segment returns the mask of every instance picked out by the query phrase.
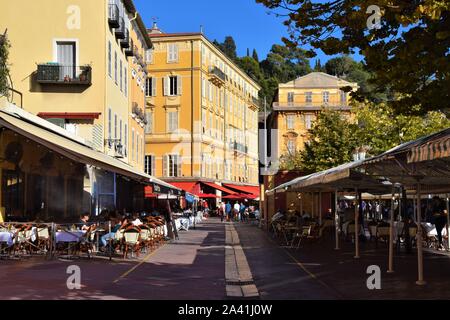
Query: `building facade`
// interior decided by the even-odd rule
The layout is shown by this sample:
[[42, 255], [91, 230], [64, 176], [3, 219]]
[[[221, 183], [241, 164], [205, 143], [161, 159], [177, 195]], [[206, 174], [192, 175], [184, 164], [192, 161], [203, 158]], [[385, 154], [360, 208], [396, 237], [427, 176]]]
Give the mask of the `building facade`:
[[276, 145], [272, 147], [273, 158], [278, 159], [283, 156], [295, 153], [302, 150], [309, 138], [308, 131], [312, 126], [319, 112], [324, 108], [334, 110], [341, 111], [344, 117], [350, 117], [351, 113], [350, 98], [349, 93], [342, 90], [343, 88], [348, 87], [353, 91], [358, 89], [357, 84], [348, 82], [337, 77], [320, 72], [314, 72], [284, 84], [279, 84], [278, 93], [273, 104], [273, 110], [270, 121], [276, 133]]
[[149, 58], [147, 88], [146, 93], [147, 97], [146, 156], [146, 172], [169, 181], [208, 181], [218, 183], [224, 182], [256, 186], [258, 182], [258, 103], [257, 99], [260, 86], [251, 79], [217, 48], [201, 33], [183, 33], [171, 34], [163, 33], [155, 26], [149, 32], [154, 48]]
[[[19, 0], [14, 2], [3, 2], [0, 14], [0, 29], [7, 29], [11, 45], [9, 57], [10, 71], [14, 89], [23, 94], [23, 108], [27, 111], [63, 128], [81, 139], [80, 142], [131, 166], [138, 172], [144, 172], [145, 87], [147, 70], [145, 57], [152, 44], [141, 17], [136, 10], [132, 0], [47, 0], [35, 1]], [[93, 170], [90, 174], [90, 183], [85, 185], [85, 191], [92, 194], [93, 206], [97, 212], [105, 207], [112, 208], [118, 205], [118, 182], [116, 174]], [[17, 93], [13, 102], [19, 104]], [[17, 18], [19, 11], [22, 18]]]

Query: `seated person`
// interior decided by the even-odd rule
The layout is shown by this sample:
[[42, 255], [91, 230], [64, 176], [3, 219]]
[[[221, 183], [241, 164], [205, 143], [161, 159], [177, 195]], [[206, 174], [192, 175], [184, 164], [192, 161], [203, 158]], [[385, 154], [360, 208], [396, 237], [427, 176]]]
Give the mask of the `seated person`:
[[82, 231], [87, 231], [90, 227], [87, 225], [90, 218], [90, 214], [88, 213], [84, 213], [80, 215], [80, 222], [79, 222], [81, 226], [80, 229]]
[[111, 230], [111, 232], [104, 235], [100, 239], [103, 246], [104, 247], [106, 247], [108, 241], [115, 238], [115, 235], [118, 231], [127, 227], [130, 225], [127, 218], [125, 218], [121, 220], [123, 221], [117, 220], [111, 220], [112, 224], [116, 221], [115, 225], [114, 226]]
[[141, 221], [137, 212], [135, 212], [132, 217], [133, 219], [132, 224], [135, 226], [139, 226], [143, 225], [143, 222]]

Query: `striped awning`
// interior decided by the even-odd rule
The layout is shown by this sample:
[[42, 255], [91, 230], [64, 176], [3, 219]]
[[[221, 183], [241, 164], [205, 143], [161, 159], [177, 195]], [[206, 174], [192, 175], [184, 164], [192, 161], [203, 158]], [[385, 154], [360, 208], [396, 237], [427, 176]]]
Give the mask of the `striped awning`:
[[433, 160], [446, 158], [450, 158], [450, 135], [449, 134], [441, 136], [437, 139], [433, 140], [417, 146], [413, 148], [409, 151], [407, 155], [407, 159], [408, 163], [413, 163]]

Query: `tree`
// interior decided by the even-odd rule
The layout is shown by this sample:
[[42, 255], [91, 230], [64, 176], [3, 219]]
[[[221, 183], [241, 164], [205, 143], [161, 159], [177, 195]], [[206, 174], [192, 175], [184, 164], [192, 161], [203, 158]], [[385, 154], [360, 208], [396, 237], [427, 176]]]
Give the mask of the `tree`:
[[237, 63], [240, 68], [250, 77], [255, 81], [259, 83], [263, 80], [263, 75], [260, 68], [259, 63], [252, 58], [253, 57], [246, 56], [245, 57], [239, 58], [238, 59]]
[[236, 52], [237, 48], [234, 40], [232, 36], [226, 36], [224, 41], [221, 45], [223, 51], [231, 60], [236, 61], [237, 57], [237, 53]]
[[[361, 145], [369, 146], [369, 155], [377, 155], [390, 149], [402, 143], [414, 140], [422, 136], [428, 135], [446, 128], [450, 127], [450, 121], [444, 113], [436, 111], [430, 111], [423, 115], [410, 115], [396, 114], [392, 106], [384, 103], [377, 104], [371, 103], [356, 108], [354, 111], [358, 124], [358, 128], [354, 133]], [[414, 113], [420, 114], [424, 113], [415, 107]]]
[[[256, 0], [269, 8], [282, 10], [276, 14], [287, 16], [285, 23], [289, 28], [290, 37], [282, 40], [291, 47], [308, 44], [312, 47], [308, 52], [310, 57], [315, 56], [314, 50], [320, 49], [326, 54], [352, 54], [359, 51], [364, 56], [367, 70], [373, 74], [370, 80], [375, 92], [383, 92], [386, 86], [399, 95], [389, 103], [396, 112], [410, 113], [413, 111], [425, 113], [430, 110], [447, 110], [450, 96], [450, 65], [447, 60], [450, 46], [450, 2], [443, 0], [406, 1], [400, 0], [376, 0], [368, 2], [363, 0], [328, 0], [320, 1], [300, 0]], [[419, 105], [420, 109], [410, 109], [411, 105]], [[362, 100], [364, 95], [360, 92]]]
[[7, 61], [8, 61], [9, 48], [10, 46], [9, 42], [6, 36], [6, 31], [4, 35], [0, 35], [0, 96], [3, 96], [8, 94], [8, 86], [9, 69]]
[[259, 62], [259, 59], [256, 49], [253, 49], [253, 51], [252, 56], [255, 61]]
[[352, 96], [361, 102], [364, 102], [360, 98], [361, 93], [368, 101], [378, 103], [394, 99], [387, 86], [384, 91], [376, 91], [371, 83], [372, 74], [366, 70], [365, 64], [356, 61], [346, 54], [342, 56], [330, 59], [325, 65], [325, 69], [326, 73], [337, 76], [348, 81], [357, 83], [359, 87], [359, 94], [352, 94]]
[[325, 71], [321, 64], [321, 63], [320, 59], [316, 59], [314, 70], [316, 72], [323, 72]]
[[353, 157], [353, 153], [360, 144], [354, 134], [357, 125], [348, 121], [342, 117], [340, 112], [326, 109], [319, 113], [317, 118], [309, 132], [309, 142], [304, 145], [304, 150], [289, 156], [282, 157], [281, 164], [282, 168], [298, 169], [308, 173], [317, 172], [351, 161]]

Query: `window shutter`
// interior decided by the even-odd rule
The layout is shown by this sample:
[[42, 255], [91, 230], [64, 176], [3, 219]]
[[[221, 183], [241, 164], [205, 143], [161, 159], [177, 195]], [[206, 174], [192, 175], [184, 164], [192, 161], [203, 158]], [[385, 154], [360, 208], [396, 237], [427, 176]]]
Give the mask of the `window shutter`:
[[152, 85], [152, 89], [151, 96], [155, 97], [157, 94], [157, 82], [155, 77], [154, 77], [150, 78], [150, 80]]
[[174, 44], [173, 47], [173, 61], [178, 61], [178, 45]]
[[176, 156], [177, 162], [177, 177], [181, 177], [181, 167], [182, 165], [181, 156], [179, 155]]
[[168, 157], [169, 156], [165, 155], [163, 157], [163, 176], [166, 177], [168, 176], [167, 171], [168, 167], [167, 169], [168, 161]]
[[168, 96], [170, 92], [169, 87], [169, 76], [168, 78], [167, 76], [163, 78], [164, 91], [163, 94], [164, 96]]
[[182, 78], [181, 76], [177, 76], [177, 95], [182, 95]]
[[150, 156], [151, 164], [151, 175], [155, 175], [155, 170], [156, 172], [155, 167], [156, 165], [155, 160], [156, 162], [155, 156]]

